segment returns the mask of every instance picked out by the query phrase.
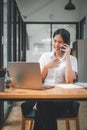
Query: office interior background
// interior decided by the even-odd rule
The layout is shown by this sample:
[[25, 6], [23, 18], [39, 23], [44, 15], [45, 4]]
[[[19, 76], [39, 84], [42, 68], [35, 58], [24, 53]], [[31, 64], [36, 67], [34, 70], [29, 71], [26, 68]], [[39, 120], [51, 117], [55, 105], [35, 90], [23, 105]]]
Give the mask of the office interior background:
[[[71, 48], [71, 53], [79, 59], [81, 56], [80, 61], [82, 57], [81, 55], [83, 54], [83, 59], [87, 58], [85, 57], [86, 51], [81, 52], [81, 48], [79, 52], [78, 50], [78, 39], [80, 39], [84, 42], [81, 42], [81, 47], [86, 46], [87, 46], [85, 42], [87, 38], [87, 0], [72, 0], [72, 1], [75, 6], [75, 10], [65, 10], [65, 6], [68, 2], [68, 0], [0, 0], [0, 69], [2, 66], [7, 67], [8, 60], [9, 61], [27, 61], [25, 62], [37, 61], [40, 59], [39, 58], [43, 52], [50, 51], [52, 50], [52, 36], [54, 31], [59, 28], [64, 28], [70, 31], [71, 35], [71, 40], [70, 44]], [[0, 102], [0, 111], [4, 111], [4, 120], [7, 116], [9, 111], [9, 107], [13, 103], [9, 102]], [[0, 120], [1, 121], [2, 121], [3, 115], [2, 116]], [[81, 64], [85, 67], [84, 65], [85, 63]], [[81, 66], [79, 62], [79, 66]]]

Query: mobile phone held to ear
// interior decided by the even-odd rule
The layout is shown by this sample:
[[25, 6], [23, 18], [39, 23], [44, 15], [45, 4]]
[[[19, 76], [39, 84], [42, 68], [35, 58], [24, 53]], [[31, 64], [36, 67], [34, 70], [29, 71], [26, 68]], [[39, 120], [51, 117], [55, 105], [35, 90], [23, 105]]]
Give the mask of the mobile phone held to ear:
[[65, 49], [62, 45], [60, 49], [61, 52], [65, 52]]

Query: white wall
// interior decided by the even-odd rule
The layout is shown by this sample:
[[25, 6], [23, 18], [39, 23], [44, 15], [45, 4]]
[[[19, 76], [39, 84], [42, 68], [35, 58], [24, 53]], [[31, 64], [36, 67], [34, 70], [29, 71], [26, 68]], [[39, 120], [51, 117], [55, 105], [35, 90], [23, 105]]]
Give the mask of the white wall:
[[67, 4], [69, 0], [42, 0], [44, 1], [40, 0], [35, 0], [38, 2], [33, 1], [33, 2], [26, 0], [16, 0], [18, 4], [18, 8], [19, 7], [22, 14], [22, 15], [29, 16], [25, 19], [23, 20], [28, 21], [41, 22], [45, 21], [46, 22], [72, 22], [79, 21], [79, 0], [72, 0], [73, 4], [77, 5], [76, 6], [76, 10], [74, 10], [68, 11], [64, 9], [65, 5]]
[[87, 82], [87, 56], [86, 58], [87, 54], [87, 40], [78, 40], [78, 81], [81, 82]]

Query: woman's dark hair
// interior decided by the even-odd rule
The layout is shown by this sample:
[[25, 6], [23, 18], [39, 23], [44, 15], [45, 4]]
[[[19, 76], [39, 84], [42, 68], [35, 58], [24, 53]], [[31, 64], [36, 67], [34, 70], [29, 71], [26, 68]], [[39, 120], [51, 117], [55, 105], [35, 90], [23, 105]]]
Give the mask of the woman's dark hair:
[[56, 35], [60, 34], [62, 36], [64, 43], [68, 44], [69, 46], [70, 44], [70, 33], [66, 30], [61, 28], [61, 29], [56, 30], [53, 35], [53, 39]]

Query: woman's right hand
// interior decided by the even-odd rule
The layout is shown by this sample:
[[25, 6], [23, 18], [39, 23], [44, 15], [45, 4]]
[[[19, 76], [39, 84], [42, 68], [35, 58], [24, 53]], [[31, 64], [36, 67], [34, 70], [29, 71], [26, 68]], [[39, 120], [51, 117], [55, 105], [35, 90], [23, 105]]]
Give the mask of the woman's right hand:
[[48, 72], [49, 67], [50, 68], [52, 68], [58, 66], [59, 62], [60, 62], [59, 59], [54, 59], [56, 60], [52, 60], [47, 63], [43, 68], [41, 74], [41, 75], [43, 82], [46, 77]]
[[48, 62], [48, 64], [46, 64], [47, 69], [48, 68], [52, 68], [55, 67], [59, 64], [60, 60], [58, 59], [54, 59], [56, 60], [50, 60], [52, 61]]

